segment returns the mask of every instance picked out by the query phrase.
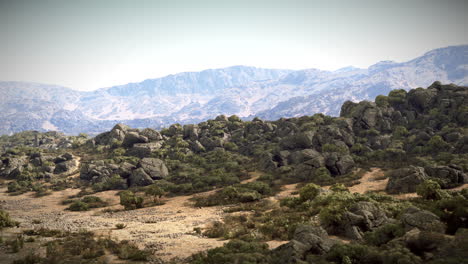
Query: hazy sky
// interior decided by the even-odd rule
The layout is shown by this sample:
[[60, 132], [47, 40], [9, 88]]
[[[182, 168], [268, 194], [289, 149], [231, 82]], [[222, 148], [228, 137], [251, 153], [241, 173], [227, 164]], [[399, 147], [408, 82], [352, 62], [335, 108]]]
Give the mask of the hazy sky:
[[184, 71], [192, 71], [236, 65], [292, 69], [315, 68], [331, 70], [350, 65], [366, 67], [381, 60], [405, 61], [421, 55], [431, 49], [453, 45], [468, 44], [468, 0], [445, 0], [335, 1], [293, 0], [275, 1], [236, 0], [228, 1], [219, 0], [203, 1], [188, 0], [146, 1], [130, 0], [126, 1], [74, 0], [51, 1], [35, 0], [0, 0], [0, 81], [29, 81], [62, 85], [75, 89], [87, 90], [144, 80]]

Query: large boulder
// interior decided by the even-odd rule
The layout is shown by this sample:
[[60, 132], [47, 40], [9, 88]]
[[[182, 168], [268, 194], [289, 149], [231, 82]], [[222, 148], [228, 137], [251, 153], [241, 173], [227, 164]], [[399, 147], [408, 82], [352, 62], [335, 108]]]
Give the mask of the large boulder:
[[120, 170], [118, 165], [106, 162], [102, 160], [92, 161], [89, 163], [84, 163], [80, 170], [80, 178], [84, 180], [88, 180], [94, 183], [98, 182], [102, 182], [106, 180], [110, 177], [115, 174], [119, 174]]
[[437, 232], [441, 233], [445, 232], [446, 227], [444, 223], [440, 221], [440, 218], [436, 215], [426, 210], [423, 210], [416, 207], [410, 207], [406, 209], [401, 217], [401, 220], [406, 230], [410, 230], [414, 228], [418, 228], [419, 230]]
[[70, 159], [72, 160], [67, 160], [56, 164], [54, 171], [54, 174], [58, 174], [67, 172], [71, 172], [77, 169], [78, 169], [78, 161], [75, 159]]
[[364, 232], [370, 231], [388, 222], [389, 219], [387, 217], [384, 210], [381, 209], [376, 205], [370, 202], [361, 201], [357, 203], [352, 206], [343, 214], [342, 225], [338, 229], [338, 233], [341, 233], [347, 237], [351, 239], [359, 240], [363, 238]]
[[166, 166], [162, 160], [155, 158], [143, 158], [138, 164], [139, 167], [148, 175], [153, 179], [155, 180], [162, 179], [168, 176], [168, 170]]
[[323, 254], [329, 251], [335, 243], [334, 241], [330, 239], [327, 233], [323, 228], [307, 225], [301, 225], [296, 228], [293, 239], [289, 242], [280, 246], [272, 251], [273, 259], [273, 263], [308, 263], [304, 261], [308, 253], [309, 254]]
[[134, 144], [139, 143], [146, 143], [148, 142], [148, 138], [139, 134], [138, 132], [128, 132], [125, 136], [122, 143], [122, 146], [127, 147], [132, 147]]
[[161, 148], [162, 144], [162, 142], [152, 142], [148, 143], [137, 143], [133, 144], [133, 147], [128, 150], [126, 154], [142, 158], [144, 157], [148, 157], [152, 154], [151, 153]]
[[353, 158], [348, 154], [336, 153], [338, 152], [333, 152], [331, 153], [326, 153], [324, 154], [325, 160], [325, 165], [332, 175], [343, 175], [348, 173], [351, 172], [354, 167], [355, 163]]
[[391, 171], [386, 175], [390, 178], [386, 187], [386, 191], [391, 194], [406, 193], [416, 192], [416, 187], [427, 179], [429, 179], [423, 167], [410, 166], [410, 167], [398, 169]]
[[150, 141], [158, 141], [162, 140], [162, 135], [157, 131], [153, 129], [149, 128], [144, 128], [140, 133], [140, 135], [145, 136]]
[[286, 137], [280, 142], [281, 146], [285, 149], [297, 149], [312, 148], [314, 143], [313, 141], [315, 133], [314, 131], [307, 131], [295, 134]]
[[24, 170], [24, 166], [28, 163], [28, 157], [24, 156], [16, 156], [12, 157], [9, 157], [3, 160], [2, 163], [3, 165], [0, 170], [0, 176], [5, 177], [14, 178], [20, 175], [23, 170]]
[[98, 145], [109, 145], [115, 142], [121, 142], [124, 138], [127, 132], [130, 128], [127, 126], [123, 124], [118, 124], [113, 127], [111, 131], [102, 133], [98, 135], [94, 138], [94, 143]]
[[442, 188], [452, 188], [468, 182], [468, 176], [458, 167], [454, 165], [449, 166], [441, 166], [425, 167], [425, 171], [429, 177], [437, 179], [440, 184]]
[[146, 186], [152, 184], [154, 181], [151, 176], [147, 174], [143, 168], [136, 168], [131, 174], [129, 178], [129, 182], [130, 186]]

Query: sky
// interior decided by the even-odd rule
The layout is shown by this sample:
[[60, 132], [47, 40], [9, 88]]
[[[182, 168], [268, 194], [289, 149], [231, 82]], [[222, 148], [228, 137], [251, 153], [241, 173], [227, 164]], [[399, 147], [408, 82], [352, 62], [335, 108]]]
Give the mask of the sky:
[[238, 0], [234, 1], [214, 0], [156, 0], [152, 1], [132, 0], [0, 0], [0, 81], [26, 81], [60, 85], [78, 90], [90, 90], [165, 76], [174, 73], [242, 65], [270, 68], [295, 69], [315, 68], [333, 70], [350, 65], [365, 68], [381, 60], [406, 61], [421, 55], [432, 49], [453, 45], [468, 44], [468, 0], [370, 0], [366, 1], [338, 0], [319, 1], [309, 0]]

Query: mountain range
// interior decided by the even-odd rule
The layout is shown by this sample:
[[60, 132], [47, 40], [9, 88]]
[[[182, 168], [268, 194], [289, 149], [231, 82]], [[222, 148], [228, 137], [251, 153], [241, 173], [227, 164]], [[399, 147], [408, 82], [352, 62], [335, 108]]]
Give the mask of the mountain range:
[[436, 81], [461, 85], [468, 85], [468, 45], [460, 45], [432, 50], [419, 57], [406, 62], [383, 61], [375, 64], [366, 69], [347, 67], [334, 71], [328, 71], [316, 69], [295, 70], [279, 69], [267, 69], [244, 66], [236, 66], [219, 69], [211, 69], [198, 72], [184, 72], [160, 78], [84, 92], [54, 85], [20, 82], [0, 82], [0, 112], [0, 134], [8, 134], [25, 130], [56, 130], [71, 134], [83, 132], [94, 134], [110, 129], [116, 122], [125, 123], [134, 127], [154, 127], [159, 128], [174, 123], [195, 123], [221, 115], [237, 115], [247, 121], [255, 116], [268, 120], [314, 114], [319, 112], [330, 115], [337, 116], [343, 102], [347, 100], [356, 101], [373, 99], [380, 94], [385, 94], [394, 89], [409, 89], [419, 87], [425, 87]]

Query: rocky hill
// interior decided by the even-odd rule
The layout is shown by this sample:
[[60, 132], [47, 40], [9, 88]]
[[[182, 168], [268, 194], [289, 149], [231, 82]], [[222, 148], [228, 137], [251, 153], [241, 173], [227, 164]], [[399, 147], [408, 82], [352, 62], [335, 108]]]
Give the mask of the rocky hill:
[[[320, 114], [268, 121], [257, 118], [246, 122], [235, 115], [218, 117], [196, 124], [174, 124], [162, 130], [132, 128], [122, 123], [92, 138], [30, 132], [0, 138], [4, 148], [1, 155], [0, 177], [9, 180], [4, 191], [11, 195], [34, 192], [36, 197], [47, 196], [56, 191], [79, 189], [79, 193], [62, 203], [71, 203], [68, 210], [89, 210], [95, 206], [106, 206], [95, 196], [110, 190], [120, 190], [120, 209], [106, 209], [86, 216], [85, 220], [71, 219], [58, 214], [60, 221], [50, 222], [50, 226], [66, 226], [77, 230], [77, 222], [94, 224], [89, 227], [100, 231], [113, 229], [103, 218], [115, 217], [132, 225], [125, 237], [131, 237], [146, 253], [137, 252], [139, 260], [157, 261], [149, 257], [165, 257], [164, 246], [157, 245], [158, 237], [151, 225], [168, 219], [163, 217], [155, 219], [153, 209], [150, 218], [142, 207], [158, 206], [158, 200], [163, 198], [173, 205], [181, 196], [184, 203], [188, 203], [187, 194], [202, 193], [192, 197], [193, 209], [214, 206], [224, 206], [221, 221], [217, 216], [215, 222], [197, 222], [193, 232], [168, 236], [175, 239], [182, 236], [195, 236], [201, 239], [222, 238], [230, 240], [226, 245], [196, 254], [186, 259], [175, 259], [171, 261], [198, 263], [270, 263], [463, 263], [466, 259], [468, 191], [468, 87], [435, 82], [427, 88], [391, 90], [387, 96], [379, 95], [374, 101], [346, 102], [342, 105], [339, 118]], [[61, 251], [68, 258], [101, 260], [111, 242], [100, 246], [92, 244], [78, 249], [71, 244], [57, 242]], [[349, 191], [367, 181], [363, 175], [370, 166], [375, 171], [386, 171], [373, 181], [384, 183], [383, 188], [356, 192]], [[23, 224], [36, 230], [23, 233], [29, 237], [42, 233], [33, 221], [21, 213]], [[50, 262], [56, 250], [46, 255], [34, 257], [45, 263]], [[282, 245], [269, 250], [267, 243], [281, 239]], [[14, 224], [0, 211], [3, 222], [6, 228]], [[115, 251], [119, 259], [130, 259], [130, 255]], [[176, 213], [179, 221], [186, 221], [182, 209]], [[296, 186], [285, 195], [281, 188]], [[56, 241], [66, 241], [72, 238], [56, 236]], [[135, 210], [133, 214], [125, 214], [129, 210]], [[138, 228], [151, 231], [138, 232]]]
[[380, 62], [365, 69], [348, 67], [335, 71], [326, 71], [315, 69], [309, 69], [296, 71], [265, 69], [241, 66], [195, 72], [181, 73], [157, 79], [149, 79], [142, 82], [105, 88], [90, 92], [79, 92], [61, 87], [17, 82], [0, 82], [1, 97], [0, 108], [4, 114], [0, 119], [0, 133], [5, 134], [27, 130], [57, 130], [71, 134], [83, 132], [95, 134], [112, 128], [113, 124], [120, 122], [135, 127], [166, 127], [174, 123], [184, 124], [201, 122], [219, 115], [236, 115], [247, 121], [256, 116], [268, 120], [275, 120], [282, 117], [292, 117], [322, 113], [338, 117], [341, 104], [348, 100], [356, 101], [369, 100], [380, 94], [386, 94], [393, 89], [408, 89], [427, 86], [437, 80], [458, 85], [468, 85], [468, 45], [436, 49], [407, 62], [400, 63], [389, 61]]

